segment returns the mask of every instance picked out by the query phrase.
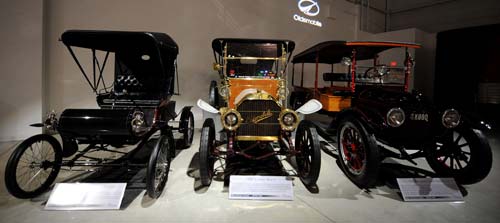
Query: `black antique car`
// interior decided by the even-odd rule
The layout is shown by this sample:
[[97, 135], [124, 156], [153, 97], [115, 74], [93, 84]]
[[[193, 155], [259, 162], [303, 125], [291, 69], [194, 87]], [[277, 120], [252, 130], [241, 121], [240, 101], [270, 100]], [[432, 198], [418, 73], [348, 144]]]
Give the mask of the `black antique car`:
[[[309, 122], [299, 120], [298, 113], [308, 114], [313, 113], [321, 109], [321, 104], [316, 100], [311, 100], [295, 111], [287, 108], [286, 67], [295, 45], [292, 40], [240, 39], [221, 38], [213, 40], [212, 45], [216, 61], [214, 68], [219, 72], [220, 78], [219, 83], [213, 81], [210, 88], [209, 103], [199, 99], [197, 105], [206, 112], [205, 120], [203, 125], [199, 152], [201, 185], [209, 186], [215, 173], [224, 171], [224, 180], [228, 178], [232, 164], [244, 162], [248, 160], [257, 161], [281, 155], [288, 157], [295, 157], [299, 177], [306, 186], [315, 187], [320, 172], [320, 147], [317, 132]], [[293, 143], [292, 134], [296, 129], [295, 143]], [[221, 122], [222, 127], [217, 128], [216, 122]]]
[[[194, 125], [191, 107], [184, 107], [180, 115], [180, 123], [178, 127], [171, 127], [168, 122], [179, 116], [175, 110], [175, 101], [170, 100], [174, 92], [174, 85], [177, 74], [176, 60], [178, 52], [178, 46], [167, 34], [150, 32], [99, 31], [80, 30], [71, 30], [63, 33], [61, 38], [95, 95], [99, 109], [65, 109], [58, 118], [54, 112], [50, 113], [44, 123], [33, 124], [34, 127], [44, 127], [45, 133], [59, 133], [63, 145], [51, 134], [39, 134], [26, 139], [14, 150], [7, 163], [5, 173], [5, 181], [7, 189], [13, 196], [20, 198], [31, 198], [39, 195], [48, 189], [55, 180], [62, 167], [108, 167], [147, 168], [146, 180], [147, 194], [156, 199], [161, 193], [167, 181], [171, 160], [175, 153], [176, 146], [190, 147], [193, 137]], [[128, 159], [150, 141], [155, 144], [147, 163], [135, 163]], [[77, 46], [83, 55], [82, 49], [89, 49], [92, 61], [91, 69], [85, 70], [72, 48]], [[109, 57], [114, 58], [114, 76], [112, 84], [106, 82], [104, 76], [106, 65]], [[91, 154], [95, 152], [109, 152], [122, 156], [117, 159], [108, 159]], [[174, 145], [173, 130], [182, 132], [182, 138]], [[135, 149], [128, 153], [118, 149], [126, 145], [135, 145]]]
[[[356, 184], [361, 187], [372, 187], [378, 177], [381, 162], [388, 157], [403, 159], [415, 164], [414, 159], [424, 157], [432, 169], [440, 176], [452, 176], [461, 184], [472, 184], [480, 181], [488, 175], [492, 165], [492, 155], [490, 146], [482, 131], [491, 128], [487, 124], [452, 108], [439, 108], [430, 103], [423, 95], [415, 91], [408, 93], [410, 76], [414, 62], [408, 49], [418, 49], [420, 45], [412, 43], [360, 41], [329, 41], [320, 43], [294, 56], [293, 64], [302, 64], [302, 73], [300, 85], [293, 83], [294, 87], [290, 102], [294, 106], [299, 106], [312, 97], [319, 99], [323, 105], [321, 113], [330, 115], [333, 119], [326, 131], [318, 131], [327, 135], [337, 135], [339, 162], [345, 174]], [[304, 87], [304, 63], [315, 63], [315, 77], [314, 87]], [[328, 72], [321, 75], [327, 86], [319, 86], [319, 64], [326, 64], [331, 66]], [[402, 61], [396, 61], [399, 57]]]

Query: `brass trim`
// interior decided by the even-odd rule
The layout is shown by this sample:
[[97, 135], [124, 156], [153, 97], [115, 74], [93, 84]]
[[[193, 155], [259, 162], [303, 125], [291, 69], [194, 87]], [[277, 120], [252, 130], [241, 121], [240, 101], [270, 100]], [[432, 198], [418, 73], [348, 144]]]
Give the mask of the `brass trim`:
[[[223, 98], [225, 102], [228, 102], [231, 95], [231, 89], [229, 83], [228, 85], [228, 81], [222, 81], [220, 85], [218, 86], [218, 90], [217, 94], [218, 94]], [[222, 88], [226, 88], [227, 90], [227, 95], [223, 95], [220, 93]]]
[[[221, 113], [221, 122], [224, 128], [231, 131], [236, 130], [241, 124], [244, 121], [240, 114], [237, 110], [233, 109], [228, 109], [224, 107], [220, 109]], [[236, 114], [238, 121], [235, 126], [228, 126], [225, 121], [225, 117], [231, 113]]]
[[229, 60], [236, 59], [253, 60], [283, 60], [283, 58], [281, 57], [224, 57], [223, 59]]
[[217, 71], [221, 71], [222, 69], [222, 65], [219, 64], [215, 62], [213, 64], [213, 70]]
[[278, 141], [279, 139], [279, 137], [277, 136], [237, 136], [234, 138], [238, 141]]
[[236, 108], [238, 108], [241, 104], [243, 102], [246, 100], [271, 100], [277, 103], [279, 107], [282, 107], [280, 102], [273, 97], [272, 95], [265, 93], [262, 92], [258, 90], [259, 91], [255, 93], [249, 94], [244, 97], [236, 104]]
[[267, 111], [262, 111], [264, 112], [260, 115], [253, 117], [251, 121], [252, 123], [256, 124], [262, 121], [272, 117], [273, 115], [273, 114], [270, 110], [269, 108]]
[[[288, 90], [286, 86], [286, 80], [284, 79], [280, 79], [279, 82], [277, 93], [276, 95], [278, 95], [278, 100], [281, 101], [286, 100], [288, 94]], [[282, 89], [284, 92], [284, 94], [281, 94]]]
[[[299, 123], [299, 118], [296, 112], [290, 109], [285, 109], [280, 112], [279, 118], [278, 120], [280, 125], [282, 129], [282, 130], [287, 131], [292, 131], [296, 129]], [[295, 122], [292, 126], [288, 126], [284, 124], [282, 120], [284, 115], [290, 113], [295, 117]]]
[[[273, 79], [267, 78], [260, 78], [244, 77], [228, 77], [229, 80], [234, 79], [240, 80], [244, 80], [261, 81], [279, 81], [284, 80], [280, 77], [277, 77]], [[251, 86], [253, 86], [252, 84]]]
[[227, 60], [223, 58], [227, 56], [227, 47], [228, 49], [227, 42], [224, 46], [223, 56], [222, 61], [222, 75], [221, 77], [225, 79], [227, 79], [227, 62], [226, 62]]

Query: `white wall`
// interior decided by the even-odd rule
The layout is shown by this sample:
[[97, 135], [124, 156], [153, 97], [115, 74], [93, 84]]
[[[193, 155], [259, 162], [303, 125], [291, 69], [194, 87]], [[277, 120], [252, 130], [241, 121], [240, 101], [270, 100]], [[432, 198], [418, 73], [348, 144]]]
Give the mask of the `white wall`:
[[[409, 86], [410, 90], [414, 89], [424, 94], [427, 98], [431, 99], [433, 98], [435, 57], [436, 35], [433, 33], [428, 33], [415, 28], [414, 28], [375, 34], [371, 35], [371, 40], [395, 41], [408, 42], [412, 42], [420, 44], [421, 48], [409, 51], [415, 61], [414, 69], [410, 78], [410, 82]], [[401, 57], [402, 62], [404, 58], [404, 53], [398, 52]]]
[[29, 124], [42, 121], [42, 29], [43, 5], [42, 0], [18, 0], [16, 1], [0, 1], [0, 26], [2, 29], [0, 45], [0, 65], [2, 72], [0, 75], [0, 141], [8, 141], [21, 139], [42, 131], [40, 129], [29, 127]]
[[[322, 28], [295, 22], [292, 18], [294, 14], [302, 15], [297, 6], [297, 1], [283, 0], [187, 0], [181, 1], [147, 0], [142, 1], [128, 0], [70, 0], [32, 1], [24, 0], [0, 5], [2, 26], [8, 35], [3, 35], [1, 58], [0, 62], [4, 72], [1, 76], [1, 93], [12, 97], [0, 97], [1, 108], [0, 112], [0, 141], [24, 138], [35, 133], [35, 129], [26, 126], [30, 123], [41, 121], [42, 115], [51, 110], [60, 112], [66, 108], [96, 108], [95, 96], [91, 91], [64, 45], [58, 40], [64, 31], [70, 29], [127, 30], [167, 32], [180, 45], [179, 66], [181, 96], [174, 97], [178, 104], [178, 109], [186, 105], [193, 105], [198, 98], [206, 99], [210, 80], [217, 79], [218, 75], [211, 68], [213, 57], [211, 46], [212, 39], [219, 37], [265, 38], [281, 38], [295, 40], [297, 53], [321, 41], [332, 40], [378, 39], [383, 40], [416, 41], [416, 31], [404, 31], [373, 35], [359, 30], [359, 7], [345, 0], [319, 0], [321, 13], [313, 19], [321, 20], [323, 24]], [[82, 65], [90, 65], [90, 55], [87, 51], [81, 58]], [[201, 111], [194, 107], [197, 125], [201, 125]], [[308, 77], [305, 84], [310, 86], [314, 80]], [[112, 75], [112, 70], [108, 69], [105, 74]]]
[[415, 65], [415, 73], [414, 82], [415, 88], [424, 94], [428, 99], [432, 101], [434, 97], [434, 90], [435, 68], [436, 43], [437, 41], [435, 33], [428, 33], [419, 29], [415, 29], [415, 42], [420, 43], [423, 48], [416, 50], [415, 55], [418, 59]]
[[[217, 79], [218, 75], [211, 68], [213, 57], [211, 46], [212, 39], [219, 37], [267, 38], [289, 39], [296, 42], [296, 53], [321, 41], [336, 39], [354, 39], [357, 34], [357, 13], [356, 6], [343, 0], [330, 1], [326, 0], [319, 0], [321, 9], [320, 14], [314, 18], [322, 21], [324, 27], [320, 28], [293, 21], [293, 14], [301, 14], [297, 7], [297, 1], [281, 0], [190, 0], [176, 1], [154, 0], [139, 1], [131, 0], [88, 0], [84, 1], [74, 0], [54, 0], [46, 3], [46, 32], [47, 98], [47, 109], [54, 109], [59, 112], [66, 108], [96, 107], [95, 98], [63, 44], [57, 40], [66, 29], [146, 30], [168, 33], [180, 46], [179, 62], [180, 84], [181, 96], [174, 97], [178, 109], [185, 105], [194, 105], [197, 98], [207, 98], [210, 80]], [[195, 107], [195, 118], [201, 126], [201, 111]], [[87, 60], [82, 61], [88, 64], [91, 56], [87, 55]]]
[[386, 31], [386, 0], [344, 0], [346, 1], [357, 4], [358, 13], [360, 17], [358, 22], [361, 30], [371, 33], [380, 33]]

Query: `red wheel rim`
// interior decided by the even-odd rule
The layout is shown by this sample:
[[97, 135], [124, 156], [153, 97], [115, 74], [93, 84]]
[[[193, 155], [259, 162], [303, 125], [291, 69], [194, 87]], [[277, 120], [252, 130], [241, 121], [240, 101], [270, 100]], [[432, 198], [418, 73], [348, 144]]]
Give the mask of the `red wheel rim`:
[[351, 126], [345, 126], [340, 133], [340, 151], [342, 160], [345, 165], [351, 174], [357, 175], [361, 174], [364, 170], [366, 166], [366, 152], [363, 140], [358, 130]]

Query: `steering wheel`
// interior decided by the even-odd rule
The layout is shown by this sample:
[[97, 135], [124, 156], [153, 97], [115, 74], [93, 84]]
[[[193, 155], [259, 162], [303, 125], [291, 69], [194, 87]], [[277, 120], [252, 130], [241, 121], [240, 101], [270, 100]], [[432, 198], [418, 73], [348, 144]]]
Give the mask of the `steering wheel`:
[[365, 71], [364, 76], [366, 78], [372, 78], [376, 77], [380, 78], [385, 75], [389, 73], [387, 66], [384, 64], [380, 64], [373, 67], [371, 67]]

